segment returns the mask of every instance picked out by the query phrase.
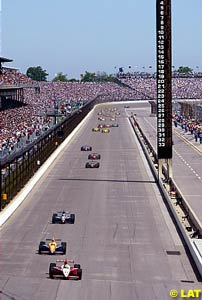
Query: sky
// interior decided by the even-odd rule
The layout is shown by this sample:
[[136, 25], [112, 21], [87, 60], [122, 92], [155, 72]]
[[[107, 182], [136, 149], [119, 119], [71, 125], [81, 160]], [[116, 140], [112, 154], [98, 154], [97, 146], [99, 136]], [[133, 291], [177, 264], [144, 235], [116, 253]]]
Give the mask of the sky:
[[[130, 71], [156, 71], [156, 0], [54, 0], [0, 0], [1, 18], [0, 22], [1, 46], [1, 56], [13, 59], [12, 63], [5, 64], [5, 66], [17, 68], [24, 74], [29, 67], [41, 66], [49, 74], [48, 80], [53, 79], [58, 72], [66, 73], [67, 78], [79, 78], [85, 71], [94, 72], [105, 72], [110, 75], [117, 72], [119, 67], [123, 67], [124, 71], [128, 71], [131, 65]], [[202, 0], [171, 0], [172, 14], [172, 64], [176, 69], [180, 66], [188, 66], [195, 70], [202, 70]]]

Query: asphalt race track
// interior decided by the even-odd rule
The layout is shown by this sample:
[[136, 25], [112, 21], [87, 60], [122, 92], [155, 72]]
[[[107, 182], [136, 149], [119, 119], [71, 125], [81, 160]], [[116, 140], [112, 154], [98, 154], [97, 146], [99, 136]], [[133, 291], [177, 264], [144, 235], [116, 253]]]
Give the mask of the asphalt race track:
[[[83, 300], [147, 300], [167, 300], [171, 289], [181, 290], [201, 289], [201, 283], [190, 261], [164, 204], [129, 123], [124, 105], [113, 105], [104, 107], [116, 107], [121, 114], [117, 118], [119, 128], [110, 128], [110, 133], [92, 132], [92, 128], [100, 123], [97, 119], [100, 108], [97, 108], [92, 116], [61, 154], [51, 167], [11, 218], [2, 226], [0, 234], [0, 300], [60, 300], [64, 299]], [[53, 236], [67, 242], [67, 257], [80, 264], [83, 270], [83, 277], [81, 281], [54, 280], [49, 278], [48, 271], [50, 262], [55, 262], [56, 256], [40, 255], [37, 252], [39, 241]], [[100, 168], [96, 169], [86, 169], [85, 165], [89, 152], [80, 151], [80, 147], [85, 144], [93, 145], [93, 152], [101, 153]], [[52, 213], [65, 209], [76, 214], [75, 224], [51, 224]], [[110, 117], [101, 123], [111, 124]], [[105, 110], [105, 114], [110, 115], [115, 113]], [[56, 257], [62, 259], [63, 255]]]

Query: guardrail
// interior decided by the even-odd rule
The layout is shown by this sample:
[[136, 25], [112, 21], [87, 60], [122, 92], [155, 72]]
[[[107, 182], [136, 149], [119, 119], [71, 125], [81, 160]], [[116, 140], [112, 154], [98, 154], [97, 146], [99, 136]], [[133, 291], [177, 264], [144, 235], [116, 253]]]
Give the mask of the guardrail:
[[138, 140], [144, 152], [146, 158], [149, 164], [151, 170], [157, 182], [165, 203], [168, 208], [170, 213], [179, 229], [182, 236], [188, 247], [192, 257], [201, 276], [202, 276], [202, 227], [200, 221], [194, 212], [191, 208], [188, 202], [185, 198], [177, 185], [173, 179], [169, 179], [169, 182], [166, 181], [167, 175], [167, 171], [164, 166], [163, 169], [164, 178], [158, 178], [158, 158], [157, 154], [146, 136], [143, 132], [134, 116], [129, 118], [129, 119]]

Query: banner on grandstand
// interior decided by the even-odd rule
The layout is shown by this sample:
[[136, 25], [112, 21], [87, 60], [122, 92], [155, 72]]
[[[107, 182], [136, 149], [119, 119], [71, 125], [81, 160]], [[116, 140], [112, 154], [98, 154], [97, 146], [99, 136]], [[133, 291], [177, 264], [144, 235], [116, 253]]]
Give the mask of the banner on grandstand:
[[171, 64], [171, 0], [156, 0], [156, 31], [157, 51], [156, 49], [157, 55], [157, 139], [158, 159], [167, 159], [172, 158], [172, 99]]

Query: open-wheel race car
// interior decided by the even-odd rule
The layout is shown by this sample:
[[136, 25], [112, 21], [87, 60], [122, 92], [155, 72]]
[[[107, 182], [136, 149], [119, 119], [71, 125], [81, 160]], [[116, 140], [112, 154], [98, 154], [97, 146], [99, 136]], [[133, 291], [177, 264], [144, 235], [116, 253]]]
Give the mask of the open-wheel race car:
[[51, 239], [46, 239], [46, 243], [45, 241], [41, 241], [39, 244], [39, 248], [38, 253], [41, 254], [64, 254], [65, 256], [66, 252], [66, 246], [67, 248], [66, 242], [57, 243], [62, 240], [53, 238]]
[[88, 168], [99, 168], [100, 164], [99, 162], [93, 160], [91, 161], [86, 162], [86, 163], [85, 167]]
[[108, 128], [113, 127], [109, 124], [105, 124], [104, 123], [103, 128]]
[[54, 213], [52, 216], [52, 222], [53, 224], [57, 223], [62, 224], [68, 223], [70, 224], [74, 224], [75, 220], [75, 214], [71, 214], [70, 212], [61, 211], [61, 212]]
[[[81, 280], [82, 278], [82, 270], [80, 266], [80, 264], [74, 264], [74, 261], [65, 259], [66, 260], [56, 260], [56, 263], [51, 263], [50, 262], [49, 271], [49, 277], [53, 279], [55, 278], [70, 279]], [[55, 264], [58, 262], [62, 262], [62, 265], [59, 265]], [[72, 265], [72, 266], [70, 265], [71, 263]]]
[[104, 133], [109, 133], [110, 132], [109, 128], [103, 128], [101, 132]]
[[98, 116], [98, 120], [103, 121], [105, 121], [105, 118], [100, 116], [99, 118]]
[[92, 153], [88, 155], [88, 159], [92, 159], [92, 160], [96, 159], [100, 159], [101, 157], [101, 155], [97, 153]]
[[114, 123], [113, 122], [112, 127], [119, 127], [119, 124], [118, 123]]
[[98, 124], [98, 128], [100, 129], [104, 127], [104, 124]]
[[95, 132], [99, 132], [100, 130], [100, 128], [96, 127], [92, 128], [92, 131]]
[[81, 151], [92, 151], [92, 146], [88, 145], [84, 145], [81, 147]]

